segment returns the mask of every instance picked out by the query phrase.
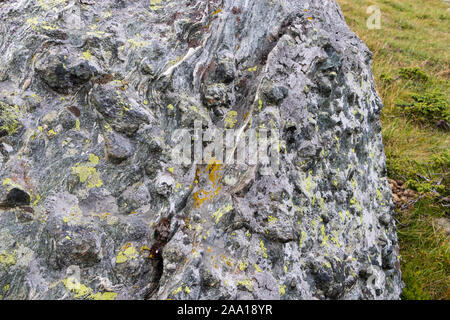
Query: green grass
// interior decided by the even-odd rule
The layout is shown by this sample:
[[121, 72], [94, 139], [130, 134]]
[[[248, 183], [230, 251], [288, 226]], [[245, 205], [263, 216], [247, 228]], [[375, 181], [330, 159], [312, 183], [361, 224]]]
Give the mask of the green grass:
[[403, 261], [402, 265], [403, 277], [406, 287], [403, 292], [403, 299], [415, 299], [419, 300], [428, 299], [450, 299], [448, 276], [450, 271], [450, 259], [449, 240], [446, 235], [437, 231], [437, 225], [434, 218], [443, 217], [443, 213], [439, 206], [434, 203], [433, 199], [426, 199], [419, 202], [412, 211], [402, 213], [401, 220], [402, 225], [399, 229], [399, 235], [402, 241], [402, 251]]
[[[405, 212], [399, 213], [397, 217], [402, 260], [403, 279], [406, 285], [401, 298], [408, 299], [450, 299], [450, 282], [449, 239], [436, 226], [435, 219], [449, 213], [439, 200], [449, 196], [450, 168], [450, 131], [438, 126], [440, 119], [449, 122], [450, 80], [450, 59], [448, 47], [450, 40], [450, 12], [446, 9], [450, 6], [441, 0], [430, 0], [423, 2], [412, 0], [337, 0], [343, 11], [350, 28], [356, 32], [374, 54], [373, 70], [378, 91], [384, 102], [382, 118], [384, 145], [387, 158], [388, 176], [405, 181], [409, 187], [423, 193], [424, 197], [412, 208]], [[372, 5], [376, 5], [382, 10], [381, 30], [369, 30], [366, 25], [368, 15], [365, 10]]]

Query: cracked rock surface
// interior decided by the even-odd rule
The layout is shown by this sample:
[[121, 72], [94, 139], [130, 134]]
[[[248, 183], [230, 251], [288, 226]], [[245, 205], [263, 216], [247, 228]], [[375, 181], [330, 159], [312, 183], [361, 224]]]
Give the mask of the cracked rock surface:
[[[1, 1], [0, 55], [0, 201], [0, 298], [12, 299], [398, 299], [403, 288], [391, 191], [387, 180], [380, 121], [382, 103], [375, 89], [371, 71], [372, 54], [348, 27], [335, 0], [133, 0], [75, 1], [71, 0]], [[278, 131], [280, 159], [277, 174], [263, 175], [261, 165], [176, 164], [170, 154], [178, 142], [175, 129], [192, 128], [194, 120], [202, 120], [203, 128], [268, 129]]]

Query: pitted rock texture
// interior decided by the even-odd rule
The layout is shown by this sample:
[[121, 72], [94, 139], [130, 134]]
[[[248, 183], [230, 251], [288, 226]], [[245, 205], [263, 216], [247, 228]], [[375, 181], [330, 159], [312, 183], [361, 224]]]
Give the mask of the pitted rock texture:
[[[100, 1], [34, 0], [0, 2], [0, 53], [0, 197], [6, 202], [8, 193], [15, 188], [30, 201], [0, 206], [0, 297], [7, 299], [399, 299], [402, 286], [391, 190], [387, 180], [379, 117], [383, 105], [377, 94], [371, 72], [372, 54], [347, 26], [335, 0], [221, 0], [203, 1], [179, 0], [106, 0]], [[262, 175], [260, 165], [177, 165], [169, 154], [180, 139], [173, 134], [177, 128], [193, 128], [193, 121], [202, 119], [204, 128], [272, 128], [280, 134], [280, 170], [274, 175]]]

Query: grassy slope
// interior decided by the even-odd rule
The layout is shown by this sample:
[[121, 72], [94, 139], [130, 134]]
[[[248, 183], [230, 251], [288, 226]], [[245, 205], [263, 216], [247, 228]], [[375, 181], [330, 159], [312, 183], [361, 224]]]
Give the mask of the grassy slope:
[[[436, 217], [449, 216], [449, 209], [442, 205], [442, 199], [449, 196], [450, 138], [450, 131], [438, 128], [437, 124], [440, 119], [449, 119], [450, 81], [450, 63], [449, 48], [450, 12], [446, 9], [450, 6], [441, 0], [418, 1], [414, 0], [337, 0], [340, 4], [350, 28], [355, 31], [374, 53], [373, 71], [378, 91], [384, 102], [382, 121], [383, 125], [383, 135], [388, 167], [388, 174], [392, 178], [406, 182], [410, 188], [421, 191], [423, 196], [414, 207], [402, 212], [398, 212], [397, 216], [402, 258], [402, 271], [406, 287], [403, 293], [403, 299], [450, 299], [450, 250], [449, 237], [444, 235], [437, 226]], [[381, 30], [369, 30], [365, 24], [369, 15], [365, 10], [371, 5], [378, 5], [382, 12]], [[433, 97], [428, 103], [416, 103], [411, 109], [399, 107], [414, 101], [410, 94], [416, 94], [422, 97]]]

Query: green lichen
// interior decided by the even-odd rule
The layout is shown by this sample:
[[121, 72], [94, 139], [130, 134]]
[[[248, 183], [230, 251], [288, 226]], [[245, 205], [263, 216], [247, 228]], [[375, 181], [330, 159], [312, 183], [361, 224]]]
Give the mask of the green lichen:
[[0, 131], [5, 131], [9, 135], [16, 133], [21, 126], [18, 120], [21, 112], [19, 106], [15, 105], [8, 105], [0, 101]]

